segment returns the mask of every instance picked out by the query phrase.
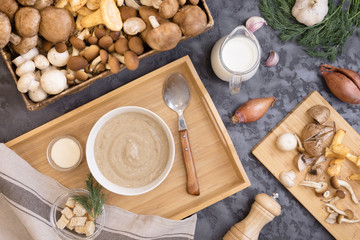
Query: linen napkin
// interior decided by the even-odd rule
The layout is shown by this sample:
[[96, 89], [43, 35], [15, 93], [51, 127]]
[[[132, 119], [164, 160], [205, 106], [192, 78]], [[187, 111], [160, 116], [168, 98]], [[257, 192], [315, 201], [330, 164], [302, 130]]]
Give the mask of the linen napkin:
[[[51, 207], [57, 197], [68, 190], [55, 180], [37, 171], [33, 168], [24, 160], [3, 144], [0, 145], [0, 238], [6, 240], [28, 239], [43, 240], [47, 240], [58, 239], [50, 224], [49, 217]], [[193, 239], [196, 225], [197, 216], [195, 215], [183, 220], [171, 220], [156, 216], [139, 215], [114, 206], [105, 205], [106, 217], [105, 225], [101, 233], [97, 239], [111, 240], [154, 239], [161, 239], [178, 240]]]

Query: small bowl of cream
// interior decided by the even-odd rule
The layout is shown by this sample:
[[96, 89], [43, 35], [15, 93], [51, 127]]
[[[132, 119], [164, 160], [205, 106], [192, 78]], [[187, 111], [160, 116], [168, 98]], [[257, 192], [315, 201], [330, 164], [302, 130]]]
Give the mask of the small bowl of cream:
[[51, 140], [47, 148], [47, 157], [48, 161], [53, 168], [60, 171], [69, 171], [74, 169], [80, 164], [83, 157], [83, 150], [81, 145], [79, 141], [75, 138], [69, 135], [62, 135], [58, 136]]

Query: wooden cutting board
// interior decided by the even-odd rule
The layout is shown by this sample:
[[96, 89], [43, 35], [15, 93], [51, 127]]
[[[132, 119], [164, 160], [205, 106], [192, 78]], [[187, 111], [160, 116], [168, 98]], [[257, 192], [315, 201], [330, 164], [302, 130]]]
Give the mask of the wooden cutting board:
[[[360, 153], [360, 136], [322, 96], [316, 91], [311, 93], [301, 102], [253, 148], [253, 153], [270, 171], [279, 180], [279, 174], [283, 171], [294, 170], [297, 175], [294, 187], [288, 189], [313, 216], [337, 239], [360, 239], [360, 223], [351, 224], [347, 223], [337, 224], [332, 225], [325, 222], [325, 220], [329, 215], [325, 209], [324, 203], [315, 194], [313, 189], [297, 185], [305, 178], [306, 170], [299, 173], [293, 159], [297, 156], [297, 151], [283, 152], [277, 149], [276, 144], [276, 140], [278, 136], [286, 132], [296, 133], [299, 136], [301, 136], [301, 132], [307, 123], [313, 122], [311, 117], [305, 112], [311, 107], [318, 104], [323, 105], [329, 108], [331, 112], [330, 121], [336, 121], [336, 129], [343, 129], [347, 132], [343, 140], [343, 144], [351, 149], [352, 153], [358, 156]], [[347, 180], [357, 194], [358, 199], [360, 199], [360, 181], [353, 181], [345, 179], [350, 175], [356, 173], [360, 173], [360, 170], [352, 162], [345, 160], [339, 177], [344, 180]], [[352, 201], [348, 192], [346, 198], [336, 203], [336, 208], [344, 210], [348, 208], [354, 211], [356, 219], [360, 218], [360, 205], [355, 205]], [[329, 178], [325, 172], [324, 178], [327, 182]]]
[[[190, 58], [186, 56], [123, 86], [58, 118], [47, 123], [5, 144], [32, 165], [37, 170], [55, 179], [68, 188], [85, 188], [85, 181], [89, 172], [85, 157], [77, 169], [70, 172], [60, 172], [52, 168], [47, 161], [46, 154], [46, 149], [51, 139], [59, 135], [66, 134], [72, 135], [79, 140], [85, 151], [85, 146], [89, 132], [97, 120], [108, 111], [123, 106], [138, 106], [146, 108], [154, 112], [162, 118], [169, 127], [174, 137], [176, 150], [173, 167], [165, 181], [152, 191], [138, 196], [122, 196], [106, 191], [107, 204], [114, 205], [139, 214], [154, 215], [175, 219], [181, 219], [231, 195], [249, 186], [250, 182], [242, 166], [234, 147], [223, 123], [209, 95], [196, 72]], [[189, 84], [191, 95], [190, 103], [184, 114], [187, 125], [201, 192], [200, 196], [193, 196], [186, 193], [186, 175], [182, 156], [178, 131], [178, 120], [177, 114], [167, 107], [162, 97], [163, 84], [169, 74], [176, 72], [182, 74]]]

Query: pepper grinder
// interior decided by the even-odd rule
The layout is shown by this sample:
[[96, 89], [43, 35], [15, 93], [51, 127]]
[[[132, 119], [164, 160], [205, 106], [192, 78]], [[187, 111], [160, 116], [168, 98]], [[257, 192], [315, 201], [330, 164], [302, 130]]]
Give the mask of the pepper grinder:
[[274, 193], [272, 197], [264, 193], [256, 195], [255, 200], [247, 217], [240, 222], [231, 227], [231, 228], [226, 234], [223, 238], [223, 240], [257, 240], [261, 230], [268, 222], [272, 221], [275, 216], [279, 216], [281, 213], [281, 207], [279, 203], [274, 199], [278, 198], [278, 194]]

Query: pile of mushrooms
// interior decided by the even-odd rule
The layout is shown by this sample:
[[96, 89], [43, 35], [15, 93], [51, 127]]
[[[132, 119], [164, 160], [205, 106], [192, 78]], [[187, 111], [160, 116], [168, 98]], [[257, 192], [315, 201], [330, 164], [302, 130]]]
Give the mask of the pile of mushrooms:
[[20, 92], [27, 93], [30, 99], [35, 102], [42, 101], [50, 95], [58, 94], [72, 85], [80, 83], [107, 70], [117, 74], [124, 64], [129, 70], [136, 70], [139, 64], [139, 56], [150, 48], [159, 51], [169, 50], [176, 47], [182, 36], [194, 36], [204, 32], [207, 24], [207, 17], [204, 11], [198, 6], [198, 0], [78, 0], [0, 0], [0, 49], [8, 45], [16, 56], [13, 60], [19, 80], [17, 86]]

